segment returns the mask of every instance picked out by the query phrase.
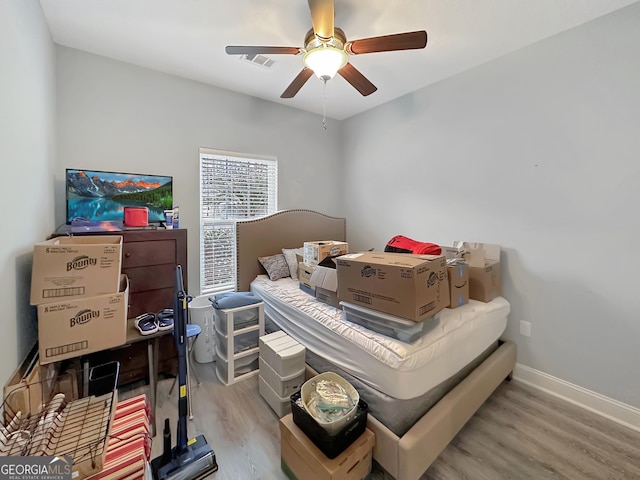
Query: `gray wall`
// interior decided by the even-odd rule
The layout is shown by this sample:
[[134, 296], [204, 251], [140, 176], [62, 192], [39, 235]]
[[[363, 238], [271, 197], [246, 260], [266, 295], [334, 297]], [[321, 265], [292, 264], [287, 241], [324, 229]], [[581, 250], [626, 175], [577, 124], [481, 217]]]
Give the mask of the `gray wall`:
[[[396, 234], [441, 244], [464, 240], [502, 244], [504, 295], [513, 305], [506, 336], [518, 343], [518, 362], [635, 407], [640, 407], [640, 322], [638, 286], [640, 227], [637, 210], [640, 198], [640, 3], [556, 36], [345, 121], [345, 195], [350, 244], [356, 249], [381, 248]], [[529, 338], [518, 335], [520, 320], [531, 322], [533, 332]]]
[[56, 170], [56, 220], [62, 224], [65, 218], [64, 175], [65, 168], [80, 168], [170, 175], [174, 177], [174, 205], [180, 205], [181, 227], [188, 229], [189, 292], [196, 295], [199, 291], [199, 148], [204, 147], [277, 157], [279, 174], [279, 208], [308, 208], [341, 216], [343, 188], [340, 176], [335, 175], [341, 167], [339, 122], [330, 121], [326, 131], [322, 129], [321, 117], [273, 103], [57, 45], [58, 129], [59, 159]]
[[37, 340], [34, 309], [29, 306], [29, 293], [33, 244], [44, 239], [54, 228], [53, 194], [55, 157], [55, 84], [54, 46], [38, 0], [0, 1], [0, 163], [2, 167], [0, 178], [0, 190], [2, 197], [2, 240], [0, 244], [0, 289], [3, 298], [0, 325], [2, 336], [0, 343], [0, 380], [3, 384]]

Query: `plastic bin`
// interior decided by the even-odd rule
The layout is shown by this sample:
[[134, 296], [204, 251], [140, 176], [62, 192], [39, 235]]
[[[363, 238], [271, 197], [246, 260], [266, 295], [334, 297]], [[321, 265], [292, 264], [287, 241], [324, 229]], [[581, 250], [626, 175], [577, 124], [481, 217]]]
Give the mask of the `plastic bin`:
[[406, 343], [412, 343], [439, 324], [439, 316], [434, 316], [418, 322], [413, 321], [345, 302], [340, 302], [346, 316], [346, 320], [357, 324], [376, 332], [399, 340]]
[[305, 371], [304, 367], [298, 372], [296, 372], [289, 376], [285, 377], [280, 376], [273, 368], [260, 357], [259, 360], [259, 365], [260, 375], [279, 397], [289, 398], [292, 393], [300, 390], [305, 380]]
[[318, 423], [315, 420], [306, 410], [302, 405], [301, 392], [296, 392], [290, 396], [291, 408], [294, 423], [298, 426], [317, 447], [330, 459], [336, 458], [341, 453], [363, 434], [366, 428], [368, 411], [368, 407], [367, 403], [360, 399], [358, 403], [356, 411], [351, 421], [340, 430], [334, 434], [330, 433]]
[[280, 419], [291, 411], [291, 403], [290, 396], [280, 397], [260, 374], [259, 379], [259, 393], [277, 415]]
[[229, 361], [220, 353], [218, 353], [216, 364], [216, 373], [219, 380], [226, 385], [229, 385], [233, 383], [240, 377], [246, 376], [247, 379], [250, 374], [255, 374], [259, 373], [259, 362], [258, 351], [243, 357], [233, 360], [233, 372], [230, 372], [230, 368]]
[[229, 356], [243, 352], [252, 349], [258, 349], [259, 330], [252, 330], [233, 335], [233, 337], [226, 336], [216, 330], [215, 332], [217, 339], [217, 349], [225, 358], [229, 358]]
[[199, 325], [201, 328], [201, 332], [195, 340], [193, 346], [194, 359], [199, 363], [209, 363], [215, 361], [216, 357], [215, 348], [214, 315], [214, 309], [209, 299], [209, 295], [203, 295], [193, 299], [188, 305], [190, 319], [190, 323]]
[[349, 410], [347, 414], [331, 422], [323, 422], [314, 417], [315, 422], [326, 430], [329, 434], [335, 434], [342, 430], [345, 426], [351, 422], [357, 410], [359, 399], [359, 394], [355, 388], [345, 379], [339, 375], [333, 372], [325, 372], [319, 374], [305, 382], [301, 388], [301, 397], [305, 407], [305, 411], [309, 411], [309, 403], [311, 394], [316, 390], [316, 384], [321, 381], [329, 381], [334, 382], [342, 386], [353, 402], [352, 406]]
[[101, 396], [114, 391], [117, 387], [120, 368], [120, 363], [117, 361], [113, 361], [92, 367], [89, 372], [88, 382], [88, 394], [90, 395]]
[[224, 335], [228, 335], [228, 317], [231, 317], [233, 331], [240, 330], [249, 327], [259, 325], [260, 319], [260, 307], [264, 304], [260, 303], [231, 309], [214, 309], [215, 324], [215, 328]]
[[279, 331], [263, 336], [259, 338], [260, 356], [276, 373], [282, 377], [289, 377], [297, 373], [305, 368], [305, 362], [306, 348], [283, 332]]

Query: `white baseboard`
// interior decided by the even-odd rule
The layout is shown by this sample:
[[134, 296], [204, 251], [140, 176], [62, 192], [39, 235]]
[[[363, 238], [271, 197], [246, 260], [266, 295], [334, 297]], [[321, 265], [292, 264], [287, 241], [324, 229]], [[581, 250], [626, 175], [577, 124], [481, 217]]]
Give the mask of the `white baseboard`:
[[552, 376], [524, 365], [516, 363], [513, 376], [514, 380], [553, 395], [634, 430], [640, 432], [640, 409], [636, 408]]

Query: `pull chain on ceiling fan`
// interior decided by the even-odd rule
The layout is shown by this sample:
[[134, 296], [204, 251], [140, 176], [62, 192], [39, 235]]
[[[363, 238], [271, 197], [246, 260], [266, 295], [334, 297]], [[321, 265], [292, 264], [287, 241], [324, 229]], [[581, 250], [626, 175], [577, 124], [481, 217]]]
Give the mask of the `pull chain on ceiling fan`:
[[295, 55], [303, 55], [304, 67], [282, 94], [281, 98], [293, 98], [313, 74], [325, 82], [338, 74], [342, 77], [364, 96], [374, 93], [378, 89], [349, 62], [348, 56], [379, 52], [425, 48], [427, 41], [427, 33], [423, 30], [347, 41], [346, 35], [341, 29], [334, 26], [334, 0], [308, 0], [311, 15], [312, 27], [305, 36], [304, 47], [254, 46], [226, 46], [226, 53], [230, 55], [274, 54]]

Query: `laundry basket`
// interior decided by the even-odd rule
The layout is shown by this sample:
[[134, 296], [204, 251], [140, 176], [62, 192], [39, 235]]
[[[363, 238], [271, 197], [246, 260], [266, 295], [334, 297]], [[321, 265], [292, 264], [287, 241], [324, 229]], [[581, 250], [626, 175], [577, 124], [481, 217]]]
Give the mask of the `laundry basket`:
[[[330, 434], [336, 434], [352, 420], [357, 411], [357, 407], [359, 402], [359, 394], [351, 384], [345, 379], [339, 375], [332, 372], [324, 372], [306, 381], [301, 388], [301, 395], [302, 401], [306, 409], [312, 416], [316, 422]], [[316, 388], [317, 381], [325, 381], [334, 382], [342, 387], [351, 399], [352, 405], [345, 415], [334, 421], [328, 422], [322, 420], [313, 414], [313, 409], [309, 407], [312, 393]]]

